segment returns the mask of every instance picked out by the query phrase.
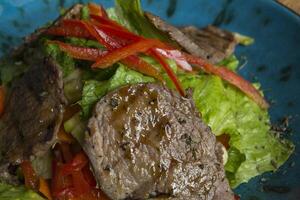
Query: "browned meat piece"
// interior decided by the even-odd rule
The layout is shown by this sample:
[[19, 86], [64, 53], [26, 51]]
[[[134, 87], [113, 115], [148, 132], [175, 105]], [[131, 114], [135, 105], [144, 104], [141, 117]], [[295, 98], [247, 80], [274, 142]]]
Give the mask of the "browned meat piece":
[[222, 161], [222, 155], [216, 155], [220, 147], [210, 129], [201, 119], [191, 98], [184, 98], [176, 92], [157, 84], [148, 83], [123, 87], [106, 95], [96, 105], [93, 116], [89, 121], [84, 147], [93, 167], [96, 179], [103, 191], [113, 200], [126, 199], [170, 199], [221, 200], [220, 196], [225, 200], [232, 200], [233, 196], [225, 176]]
[[[1, 119], [0, 140], [1, 164], [18, 164], [25, 159], [28, 159], [32, 156], [41, 156], [55, 143], [56, 135], [62, 121], [63, 107], [65, 101], [63, 93], [63, 84], [62, 75], [57, 65], [51, 59], [45, 59], [38, 65], [32, 66], [20, 79], [14, 82], [9, 94], [5, 108], [5, 112]], [[6, 172], [2, 169], [0, 174]]]
[[[63, 94], [63, 82], [61, 73], [58, 66], [51, 59], [45, 59], [38, 40], [47, 28], [44, 27], [27, 36], [22, 44], [9, 54], [5, 59], [21, 61], [28, 66], [29, 71], [25, 73], [21, 79], [13, 82], [13, 87], [10, 91], [10, 96], [7, 101], [5, 113], [0, 122], [0, 181], [7, 182], [13, 184], [20, 183], [15, 175], [16, 167], [22, 160], [31, 158], [41, 156], [54, 144], [57, 131], [61, 123], [62, 118], [63, 106], [66, 103]], [[84, 6], [80, 4], [75, 4], [63, 15], [54, 21], [52, 25], [57, 25], [62, 19], [80, 18], [81, 8]]]
[[203, 29], [199, 29], [195, 27], [191, 26], [180, 29], [167, 23], [159, 17], [154, 15], [150, 13], [145, 13], [145, 15], [156, 28], [168, 34], [171, 38], [173, 40], [186, 51], [192, 54], [208, 60], [212, 63], [215, 64], [219, 62], [228, 56], [232, 54], [237, 43], [232, 33], [218, 28], [213, 26], [209, 26]]

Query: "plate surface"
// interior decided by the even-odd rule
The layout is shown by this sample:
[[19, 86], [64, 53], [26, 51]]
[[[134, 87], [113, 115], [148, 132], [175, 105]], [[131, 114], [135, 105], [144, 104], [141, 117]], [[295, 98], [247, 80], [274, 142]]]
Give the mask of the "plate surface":
[[[286, 137], [292, 139], [296, 145], [296, 150], [286, 164], [275, 173], [268, 173], [253, 179], [248, 183], [240, 186], [235, 191], [242, 196], [241, 200], [300, 200], [300, 115], [300, 17], [271, 0], [254, 0], [250, 1], [234, 0], [166, 0], [162, 1], [156, 0], [144, 0], [143, 5], [145, 9], [153, 12], [175, 25], [188, 25], [192, 24], [200, 27], [212, 23], [226, 29], [248, 35], [255, 38], [255, 44], [249, 47], [239, 47], [236, 54], [242, 62], [247, 63], [241, 71], [242, 75], [252, 81], [257, 80], [262, 83], [262, 87], [267, 97], [273, 104], [270, 110], [272, 122], [277, 123], [285, 117], [290, 117], [290, 130]], [[0, 55], [6, 53], [8, 49], [21, 42], [21, 38], [45, 23], [56, 18], [60, 7], [67, 7], [78, 1], [68, 0], [0, 0]], [[112, 0], [100, 0], [102, 4], [107, 7], [113, 5]]]

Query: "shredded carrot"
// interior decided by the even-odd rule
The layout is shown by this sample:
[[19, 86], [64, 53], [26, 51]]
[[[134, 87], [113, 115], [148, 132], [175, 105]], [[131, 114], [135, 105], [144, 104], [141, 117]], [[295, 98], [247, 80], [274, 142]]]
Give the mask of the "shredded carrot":
[[4, 111], [5, 97], [5, 90], [3, 86], [0, 86], [0, 115], [1, 117]]
[[48, 182], [43, 178], [41, 176], [39, 179], [39, 192], [43, 194], [48, 200], [52, 200], [52, 198]]

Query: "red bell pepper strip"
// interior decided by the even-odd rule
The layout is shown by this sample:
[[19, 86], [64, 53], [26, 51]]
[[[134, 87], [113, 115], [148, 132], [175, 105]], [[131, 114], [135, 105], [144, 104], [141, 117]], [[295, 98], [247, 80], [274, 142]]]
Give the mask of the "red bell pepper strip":
[[52, 172], [51, 189], [52, 196], [55, 198], [63, 197], [65, 195], [63, 191], [67, 188], [69, 188], [73, 187], [72, 181], [72, 177], [70, 176], [63, 176], [61, 172], [62, 167], [62, 163], [60, 163], [55, 160], [54, 159], [52, 166]]
[[101, 16], [106, 18], [108, 17], [106, 12], [104, 8], [100, 5], [92, 3], [88, 3], [88, 7], [90, 15], [92, 15]]
[[86, 165], [82, 170], [82, 172], [86, 181], [87, 181], [90, 186], [95, 187], [96, 187], [97, 184], [95, 180], [94, 176], [89, 167], [89, 165]]
[[38, 191], [39, 180], [38, 177], [35, 172], [32, 166], [30, 161], [23, 161], [20, 166], [22, 170], [24, 177], [25, 181], [25, 185], [28, 189], [32, 189], [33, 190]]
[[127, 29], [116, 22], [112, 20], [107, 17], [106, 17], [95, 15], [91, 14], [93, 15], [90, 15], [91, 19], [96, 21], [100, 23], [100, 24], [109, 25], [116, 28], [130, 33]]
[[[119, 37], [123, 39], [134, 41], [138, 41], [144, 38], [142, 37], [137, 35], [128, 31], [128, 30], [116, 23], [111, 20], [101, 17], [92, 15], [91, 17], [99, 22], [100, 23], [94, 23], [97, 27], [106, 33], [109, 34]], [[162, 55], [167, 58], [174, 59], [176, 63], [177, 63], [179, 67], [186, 71], [192, 71], [192, 68], [189, 64], [184, 58], [180, 51], [172, 48], [165, 44], [160, 41], [157, 41], [161, 43], [160, 46], [162, 47], [161, 49], [157, 48], [158, 52]]]
[[115, 63], [132, 55], [139, 53], [145, 52], [151, 48], [154, 47], [158, 47], [158, 45], [161, 45], [159, 41], [158, 43], [157, 40], [148, 39], [144, 39], [134, 43], [130, 44], [126, 46], [119, 48], [110, 52], [102, 57], [98, 58], [96, 62], [96, 63], [93, 64], [92, 67], [104, 68], [110, 66]]
[[[120, 61], [123, 63], [129, 67], [130, 67], [146, 75], [152, 76], [162, 81], [162, 77], [161, 77], [159, 72], [152, 66], [141, 59], [138, 56], [132, 55]], [[85, 25], [92, 35], [103, 45], [109, 50], [111, 51], [113, 50], [121, 47], [122, 46], [111, 37], [104, 32], [96, 28], [93, 24], [87, 23]]]
[[141, 59], [137, 56], [130, 56], [125, 59], [124, 59], [120, 62], [124, 64], [127, 66], [132, 69], [137, 71], [141, 73], [155, 78], [161, 81], [163, 81], [163, 79], [161, 75], [158, 70], [148, 63]]
[[126, 30], [123, 30], [117, 27], [112, 26], [104, 24], [101, 24], [97, 22], [92, 21], [95, 26], [106, 33], [117, 37], [121, 39], [134, 42], [138, 41], [145, 38], [142, 37], [137, 35], [136, 35]]
[[60, 48], [63, 51], [67, 53], [72, 57], [78, 59], [84, 60], [95, 61], [98, 59], [96, 58], [102, 57], [108, 53], [106, 50], [102, 50], [94, 48], [82, 47], [77, 46], [73, 46], [69, 44], [64, 43], [60, 41], [49, 41], [49, 43], [57, 44]]
[[111, 50], [122, 47], [121, 46], [121, 45], [110, 36], [101, 30], [96, 27], [96, 26], [89, 22], [81, 22], [83, 23], [85, 27], [93, 37], [97, 39], [99, 43], [105, 46], [108, 50]]
[[165, 62], [163, 57], [157, 52], [156, 51], [155, 49], [152, 49], [151, 48], [150, 53], [162, 66], [174, 84], [176, 88], [182, 96], [185, 96], [185, 92], [179, 80], [178, 80], [176, 75], [166, 62]]
[[88, 31], [83, 28], [79, 26], [64, 25], [62, 28], [62, 26], [58, 26], [52, 27], [48, 29], [47, 29], [45, 33], [51, 35], [59, 36], [76, 37], [80, 38], [93, 39], [93, 38]]
[[193, 64], [200, 69], [203, 70], [208, 73], [213, 74], [218, 76], [224, 80], [238, 88], [257, 103], [261, 108], [266, 109], [270, 106], [269, 105], [268, 103], [256, 88], [249, 82], [237, 74], [230, 70], [224, 67], [216, 67], [203, 59], [193, 56], [186, 54], [185, 53], [185, 58], [189, 63]]
[[160, 54], [166, 58], [173, 59], [177, 64], [180, 68], [186, 71], [191, 72], [193, 71], [193, 69], [189, 63], [186, 60], [182, 54], [179, 50], [173, 49], [170, 50], [166, 49], [156, 48], [156, 52], [160, 53]]
[[82, 172], [80, 171], [74, 171], [72, 174], [73, 182], [77, 197], [78, 196], [79, 196], [88, 192], [92, 190], [93, 189], [85, 179], [85, 178]]
[[[79, 59], [85, 60], [96, 61], [99, 56], [103, 56], [108, 52], [97, 49], [82, 47], [77, 47], [58, 41], [49, 41], [49, 43], [52, 43], [57, 44], [60, 46], [61, 50], [67, 53], [72, 57]], [[159, 72], [151, 65], [136, 56], [131, 56], [127, 58], [121, 61], [121, 62], [129, 67], [142, 73], [149, 76], [157, 78], [159, 80], [163, 80]]]
[[66, 176], [72, 174], [72, 172], [79, 171], [83, 169], [88, 163], [88, 160], [84, 153], [81, 152], [76, 155], [75, 156], [70, 163], [64, 164], [62, 167], [61, 172], [63, 176]]

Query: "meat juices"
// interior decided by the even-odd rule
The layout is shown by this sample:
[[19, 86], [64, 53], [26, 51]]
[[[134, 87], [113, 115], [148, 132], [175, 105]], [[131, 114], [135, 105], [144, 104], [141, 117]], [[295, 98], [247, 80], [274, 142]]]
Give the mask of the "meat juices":
[[222, 155], [217, 155], [220, 150], [220, 144], [216, 142], [215, 137], [208, 126], [202, 121], [192, 99], [183, 97], [176, 92], [157, 84], [148, 83], [122, 87], [108, 94], [97, 103], [92, 117], [89, 121], [88, 127], [89, 131], [86, 135], [84, 149], [88, 155], [95, 173], [95, 177], [102, 190], [113, 200], [126, 199], [171, 199], [230, 200], [234, 198], [225, 176], [222, 161]]

